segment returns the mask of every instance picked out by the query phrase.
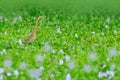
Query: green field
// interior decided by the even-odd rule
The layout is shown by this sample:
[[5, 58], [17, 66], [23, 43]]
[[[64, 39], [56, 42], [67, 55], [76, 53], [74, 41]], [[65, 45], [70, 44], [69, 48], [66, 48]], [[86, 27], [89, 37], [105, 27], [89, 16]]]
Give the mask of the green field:
[[[70, 8], [56, 7], [57, 8], [51, 7], [51, 8], [42, 6], [43, 7], [37, 7], [38, 5], [34, 7], [28, 7], [25, 3], [22, 8], [13, 9], [13, 5], [9, 11], [6, 6], [6, 8], [2, 8], [4, 5], [0, 8], [1, 12], [0, 13], [0, 80], [119, 80], [120, 78], [120, 41], [120, 21], [119, 10], [113, 10], [109, 8], [105, 8], [101, 10], [100, 7], [95, 8], [92, 6], [90, 10], [88, 7], [79, 12], [78, 10], [83, 8]], [[25, 44], [25, 41], [29, 36], [33, 30], [34, 26], [35, 26], [35, 22], [38, 16], [46, 16], [46, 18], [40, 19], [39, 24], [37, 31], [37, 36], [35, 40], [29, 44]]]

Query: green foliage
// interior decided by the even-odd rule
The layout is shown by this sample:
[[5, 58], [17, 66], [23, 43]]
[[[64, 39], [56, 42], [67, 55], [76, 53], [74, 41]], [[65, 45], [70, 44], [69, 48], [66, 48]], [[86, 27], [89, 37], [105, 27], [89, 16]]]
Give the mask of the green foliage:
[[[104, 72], [110, 70], [114, 71], [115, 75], [111, 78], [115, 80], [116, 80], [120, 78], [119, 70], [120, 68], [119, 63], [120, 65], [120, 59], [119, 50], [120, 40], [119, 42], [120, 36], [120, 27], [119, 23], [120, 21], [120, 17], [116, 15], [111, 15], [110, 18], [110, 22], [106, 22], [107, 17], [109, 16], [104, 16], [105, 14], [102, 15], [98, 9], [98, 13], [96, 10], [97, 15], [94, 15], [94, 13], [90, 12], [87, 14], [83, 15], [75, 14], [74, 12], [70, 12], [71, 14], [68, 13], [66, 9], [62, 9], [58, 10], [59, 9], [37, 8], [30, 8], [26, 9], [22, 9], [15, 12], [11, 12], [11, 13], [3, 11], [0, 14], [3, 18], [0, 21], [0, 68], [4, 68], [4, 73], [0, 74], [0, 76], [3, 75], [4, 80], [26, 80], [31, 79], [29, 74], [29, 70], [33, 69], [37, 69], [43, 65], [44, 69], [41, 74], [41, 79], [44, 80], [54, 79], [55, 80], [63, 80], [65, 79], [67, 74], [70, 73], [72, 79], [75, 80], [93, 80], [98, 79], [98, 75], [100, 71]], [[35, 16], [36, 18], [40, 15], [43, 15], [47, 17], [45, 18], [40, 20], [37, 32], [37, 36], [35, 40], [31, 43], [29, 44], [25, 44], [24, 42], [26, 38], [30, 35], [35, 24]], [[25, 62], [27, 64], [27, 68], [25, 70], [21, 70], [19, 67], [21, 62]], [[6, 68], [5, 64], [5, 60], [12, 60], [11, 67], [7, 68]], [[44, 60], [40, 62], [36, 61], [38, 54], [39, 55], [45, 56]], [[19, 73], [20, 74], [16, 77], [13, 71], [17, 69]], [[68, 55], [70, 57], [70, 61], [67, 62], [65, 57]], [[109, 76], [105, 77], [99, 79], [105, 80], [109, 78]], [[12, 74], [9, 76], [5, 75], [9, 72]], [[115, 68], [110, 69], [113, 64]], [[63, 60], [63, 64], [58, 61]], [[106, 67], [104, 69], [103, 66], [105, 63]], [[53, 74], [54, 78], [51, 77], [51, 74]], [[90, 57], [92, 53], [94, 56]], [[46, 45], [48, 49], [48, 51], [47, 52]]]

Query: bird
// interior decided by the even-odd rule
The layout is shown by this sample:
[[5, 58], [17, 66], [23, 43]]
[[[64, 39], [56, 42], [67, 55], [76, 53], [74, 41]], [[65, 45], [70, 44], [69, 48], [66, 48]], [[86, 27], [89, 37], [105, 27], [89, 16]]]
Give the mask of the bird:
[[40, 18], [47, 17], [45, 16], [38, 16], [38, 18], [37, 18], [35, 26], [31, 35], [26, 39], [25, 43], [29, 43], [33, 41], [34, 41], [34, 40], [36, 37], [36, 33], [38, 26], [38, 22]]

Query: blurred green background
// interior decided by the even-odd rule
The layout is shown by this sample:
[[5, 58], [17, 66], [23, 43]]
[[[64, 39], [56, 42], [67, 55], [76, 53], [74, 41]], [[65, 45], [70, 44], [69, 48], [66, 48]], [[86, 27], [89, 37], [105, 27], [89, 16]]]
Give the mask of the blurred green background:
[[73, 12], [77, 12], [80, 13], [84, 12], [87, 13], [89, 11], [93, 10], [97, 10], [101, 12], [101, 13], [110, 14], [115, 14], [120, 12], [119, 10], [120, 8], [119, 3], [120, 5], [120, 1], [118, 0], [0, 0], [0, 10], [6, 9], [11, 10], [15, 10], [19, 9], [18, 10], [22, 8], [23, 9], [27, 9], [33, 7], [43, 8], [46, 9], [46, 8], [49, 9], [51, 8], [60, 9], [64, 8], [69, 10]]

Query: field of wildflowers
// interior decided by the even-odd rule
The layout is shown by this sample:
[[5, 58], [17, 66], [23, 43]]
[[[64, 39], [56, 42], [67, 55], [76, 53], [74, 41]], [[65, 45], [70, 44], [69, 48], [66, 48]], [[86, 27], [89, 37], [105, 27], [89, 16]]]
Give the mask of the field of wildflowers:
[[[0, 15], [0, 80], [119, 80], [120, 78], [120, 72], [119, 74], [120, 68], [120, 46], [119, 48], [120, 42], [120, 17], [116, 14], [110, 15], [100, 14], [102, 13], [96, 11], [95, 13], [91, 12], [83, 15], [83, 13], [74, 14], [74, 12], [68, 13], [64, 12], [68, 10], [60, 9], [54, 9], [33, 8], [29, 9], [21, 9], [17, 11], [11, 11], [1, 10]], [[26, 40], [33, 30], [35, 24], [35, 20], [36, 20], [38, 16], [46, 16], [46, 18], [42, 19], [40, 19], [39, 24], [37, 31], [37, 35], [35, 40], [29, 44], [25, 44], [25, 40]]]

